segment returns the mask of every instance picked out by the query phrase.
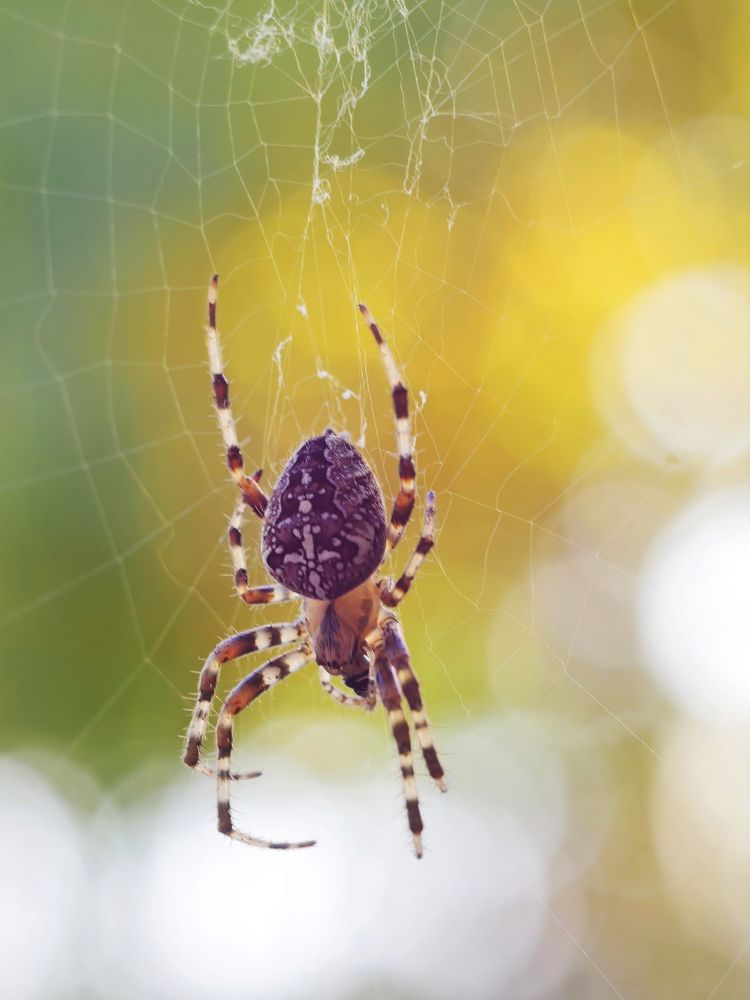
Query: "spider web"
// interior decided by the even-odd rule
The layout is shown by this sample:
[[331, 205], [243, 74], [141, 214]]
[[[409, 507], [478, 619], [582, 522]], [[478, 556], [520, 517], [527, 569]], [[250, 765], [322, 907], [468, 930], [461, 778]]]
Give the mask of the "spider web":
[[[16, 995], [49, 995], [50, 975], [69, 992], [182, 995], [347, 996], [740, 996], [746, 990], [750, 821], [742, 806], [750, 699], [736, 667], [746, 634], [739, 598], [747, 539], [747, 149], [742, 4], [708, 7], [686, 0], [250, 3], [161, 2], [24, 4], [0, 2], [10, 80], [3, 109], [3, 198], [8, 233], [1, 289], [7, 323], [0, 389], [5, 406], [3, 643], [11, 746], [21, 747], [24, 769], [7, 765], [19, 822], [6, 837], [41, 902], [18, 941], [48, 936], [50, 961], [12, 984]], [[326, 702], [311, 672], [262, 699], [238, 722], [238, 766], [264, 767], [264, 779], [235, 793], [235, 813], [245, 829], [321, 831], [317, 859], [249, 857], [213, 836], [212, 788], [174, 774], [202, 653], [235, 630], [295, 616], [291, 609], [251, 612], [233, 597], [224, 531], [234, 500], [210, 403], [202, 330], [207, 278], [220, 272], [219, 328], [245, 459], [270, 488], [299, 441], [330, 426], [351, 434], [389, 495], [397, 488], [395, 435], [385, 372], [355, 305], [364, 300], [383, 327], [409, 385], [417, 443], [418, 511], [392, 562], [398, 573], [417, 539], [420, 501], [430, 487], [438, 493], [439, 541], [403, 606], [403, 623], [453, 788], [447, 805], [420, 781], [429, 854], [417, 873], [409, 856], [386, 721], [355, 718]], [[247, 978], [194, 954], [198, 934], [219, 952], [230, 942], [249, 958]], [[52, 897], [34, 831], [46, 821], [60, 836], [48, 864], [71, 875]], [[258, 524], [245, 522], [250, 582], [267, 582], [257, 551]], [[224, 926], [195, 929], [221, 900]], [[129, 949], [144, 957], [141, 969], [127, 968]], [[226, 901], [227, 884], [251, 900]], [[91, 950], [91, 910], [101, 917]], [[335, 962], [323, 930], [340, 942]]]

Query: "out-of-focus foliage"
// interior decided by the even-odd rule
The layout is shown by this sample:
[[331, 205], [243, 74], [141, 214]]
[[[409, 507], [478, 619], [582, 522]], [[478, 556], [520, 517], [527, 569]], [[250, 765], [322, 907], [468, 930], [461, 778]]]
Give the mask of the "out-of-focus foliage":
[[[2, 64], [9, 82], [0, 90], [4, 582], [0, 612], [6, 745], [35, 762], [70, 806], [46, 803], [51, 838], [93, 817], [138, 849], [108, 846], [107, 939], [100, 965], [70, 963], [66, 980], [103, 996], [120, 974], [116, 927], [135, 942], [137, 904], [125, 885], [142, 885], [154, 928], [179, 952], [171, 965], [155, 946], [146, 975], [117, 989], [171, 996], [191, 983], [211, 995], [180, 923], [189, 871], [210, 879], [185, 844], [170, 850], [144, 818], [153, 812], [178, 840], [187, 824], [212, 832], [212, 786], [199, 788], [191, 810], [169, 798], [201, 656], [233, 630], [295, 614], [285, 607], [265, 616], [234, 599], [223, 537], [233, 497], [211, 408], [202, 325], [208, 276], [221, 273], [219, 319], [235, 411], [249, 467], [262, 466], [270, 487], [294, 447], [330, 424], [359, 442], [388, 494], [396, 485], [395, 443], [387, 381], [355, 304], [366, 300], [391, 341], [412, 392], [420, 496], [433, 487], [439, 502], [439, 544], [402, 609], [408, 639], [453, 780], [452, 804], [432, 801], [421, 781], [434, 846], [417, 877], [398, 834], [402, 821], [392, 750], [383, 722], [349, 718], [324, 700], [311, 670], [256, 706], [239, 728], [246, 757], [265, 764], [265, 787], [243, 793], [241, 816], [271, 834], [299, 820], [339, 835], [340, 869], [328, 854], [293, 859], [296, 882], [276, 863], [257, 896], [267, 908], [283, 878], [286, 910], [272, 911], [263, 967], [253, 958], [245, 992], [222, 979], [222, 995], [253, 995], [250, 971], [260, 968], [260, 995], [727, 998], [746, 996], [749, 862], [746, 609], [749, 346], [747, 5], [676, 2], [307, 4], [71, 1], [68, 4], [0, 2]], [[274, 974], [288, 912], [302, 906], [301, 892], [337, 900], [346, 913], [316, 910], [296, 930], [340, 919], [346, 926], [340, 979], [322, 967], [309, 979]], [[225, 878], [253, 885], [269, 863], [202, 840]], [[39, 912], [50, 924], [29, 925], [35, 935], [63, 925], [83, 939], [39, 875]], [[45, 850], [31, 835], [10, 841], [31, 872]], [[397, 893], [410, 896], [398, 936], [382, 938]], [[257, 552], [257, 524], [247, 519], [251, 582], [266, 582]], [[60, 858], [81, 894], [90, 854]], [[341, 880], [369, 860], [362, 894], [344, 898]], [[19, 830], [43, 801], [18, 790]], [[418, 538], [417, 517], [392, 564], [397, 572]], [[26, 993], [50, 996], [43, 968]], [[425, 896], [436, 901], [420, 934]]]

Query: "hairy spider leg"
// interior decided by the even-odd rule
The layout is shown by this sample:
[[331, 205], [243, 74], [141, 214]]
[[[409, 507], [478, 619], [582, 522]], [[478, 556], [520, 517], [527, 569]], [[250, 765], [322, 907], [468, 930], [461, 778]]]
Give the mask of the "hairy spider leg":
[[408, 562], [405, 570], [393, 586], [384, 588], [381, 593], [381, 601], [389, 607], [394, 608], [399, 604], [409, 590], [416, 574], [423, 561], [434, 545], [434, 534], [436, 510], [435, 503], [435, 495], [433, 491], [428, 491], [425, 506], [422, 533], [415, 550]]
[[379, 328], [366, 306], [360, 303], [359, 308], [379, 347], [383, 360], [390, 385], [395, 415], [399, 460], [399, 491], [394, 502], [387, 534], [384, 558], [396, 547], [410, 518], [415, 502], [415, 469], [413, 455], [413, 447], [414, 443], [408, 406], [408, 391], [404, 384], [392, 353]]
[[386, 709], [393, 736], [398, 752], [409, 827], [412, 835], [416, 857], [422, 858], [422, 839], [423, 823], [419, 806], [417, 788], [413, 765], [409, 728], [403, 712], [401, 694], [396, 677], [384, 651], [380, 650], [377, 655], [375, 671], [377, 683], [381, 699]]
[[245, 472], [244, 461], [237, 437], [236, 426], [231, 410], [229, 399], [229, 386], [224, 373], [219, 340], [216, 325], [216, 308], [218, 293], [218, 275], [214, 274], [211, 280], [208, 292], [208, 312], [207, 343], [214, 399], [218, 421], [226, 450], [227, 462], [232, 477], [239, 488], [245, 503], [253, 509], [258, 516], [262, 518], [268, 503], [268, 499], [254, 476], [248, 477]]
[[443, 770], [432, 737], [430, 724], [423, 704], [418, 680], [411, 664], [409, 654], [398, 622], [395, 617], [389, 616], [381, 625], [384, 638], [385, 654], [395, 670], [398, 681], [411, 711], [423, 758], [429, 773], [443, 792], [447, 791]]
[[[219, 643], [207, 658], [200, 674], [197, 699], [188, 730], [183, 760], [186, 765], [203, 773], [212, 774], [211, 770], [200, 762], [200, 754], [211, 704], [215, 691], [221, 665], [227, 662], [260, 650], [291, 643], [307, 635], [307, 628], [303, 622], [259, 626], [239, 633]], [[258, 776], [256, 772], [248, 775], [233, 775], [235, 779]]]
[[220, 712], [216, 730], [218, 751], [217, 792], [218, 828], [221, 833], [231, 838], [250, 845], [276, 849], [289, 849], [313, 846], [316, 841], [283, 842], [260, 839], [238, 831], [233, 827], [230, 808], [231, 756], [233, 741], [233, 727], [234, 717], [246, 708], [255, 698], [312, 661], [312, 645], [307, 641], [303, 646], [269, 661], [243, 679], [228, 695]]
[[[233, 566], [234, 583], [237, 594], [247, 605], [259, 605], [284, 602], [295, 599], [297, 595], [280, 584], [249, 587], [245, 550], [243, 545], [242, 526], [244, 512], [246, 504], [244, 499], [241, 495], [236, 505], [229, 523], [228, 534], [228, 544]], [[253, 478], [260, 476], [257, 472]]]

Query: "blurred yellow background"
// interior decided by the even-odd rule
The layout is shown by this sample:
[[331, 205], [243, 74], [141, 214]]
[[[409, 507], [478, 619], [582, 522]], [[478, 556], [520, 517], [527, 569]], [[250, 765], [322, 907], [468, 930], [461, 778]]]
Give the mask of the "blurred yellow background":
[[[4, 997], [27, 997], [661, 998], [738, 1000], [750, 991], [749, 639], [750, 441], [749, 5], [651, 0], [242, 2], [68, 0], [64, 3], [0, 0], [2, 237], [2, 604], [0, 611], [6, 749], [0, 826]], [[327, 700], [312, 668], [265, 697], [239, 721], [238, 760], [265, 775], [233, 796], [240, 824], [261, 836], [317, 836], [317, 848], [288, 857], [229, 843], [216, 834], [212, 782], [182, 771], [178, 756], [201, 662], [218, 638], [295, 610], [251, 611], [234, 598], [224, 535], [233, 500], [211, 402], [204, 338], [206, 284], [220, 272], [219, 328], [246, 460], [271, 486], [299, 442], [331, 425], [358, 442], [389, 497], [396, 484], [396, 445], [386, 375], [355, 303], [365, 301], [385, 331], [412, 393], [420, 502], [429, 487], [438, 492], [438, 542], [402, 609], [406, 634], [447, 768], [451, 794], [439, 798], [420, 774], [427, 854], [419, 864], [411, 857], [394, 749], [384, 714], [359, 718]], [[258, 523], [246, 522], [251, 583], [267, 582], [257, 550]], [[398, 574], [420, 531], [415, 517], [390, 571]], [[244, 660], [227, 668], [227, 685], [255, 665]]]

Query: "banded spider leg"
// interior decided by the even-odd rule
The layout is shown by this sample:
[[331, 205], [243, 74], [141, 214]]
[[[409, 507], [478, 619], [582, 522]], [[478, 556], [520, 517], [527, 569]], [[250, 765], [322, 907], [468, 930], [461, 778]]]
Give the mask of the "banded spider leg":
[[[213, 775], [213, 771], [200, 761], [200, 754], [211, 704], [215, 691], [221, 665], [225, 663], [256, 651], [290, 643], [307, 635], [307, 629], [302, 621], [260, 626], [246, 630], [219, 643], [207, 658], [200, 673], [197, 698], [187, 735], [183, 760], [186, 765], [205, 774]], [[259, 776], [257, 771], [246, 775], [231, 775], [235, 779]]]
[[387, 713], [391, 729], [398, 753], [409, 827], [413, 838], [415, 853], [418, 859], [422, 857], [422, 839], [423, 823], [420, 811], [415, 774], [414, 773], [409, 727], [403, 712], [401, 693], [396, 677], [384, 650], [379, 650], [376, 660], [376, 678], [380, 696]]
[[293, 849], [314, 846], [314, 840], [296, 842], [264, 840], [239, 831], [233, 825], [230, 806], [231, 754], [233, 743], [233, 725], [235, 716], [245, 709], [257, 697], [287, 677], [301, 669], [313, 660], [312, 646], [307, 640], [301, 647], [270, 660], [243, 679], [228, 695], [220, 712], [217, 724], [217, 742], [218, 754], [217, 789], [218, 830], [224, 835], [250, 845], [276, 849]]
[[413, 454], [414, 442], [408, 406], [408, 391], [404, 384], [399, 370], [389, 346], [365, 304], [360, 304], [359, 308], [377, 343], [381, 353], [390, 385], [396, 423], [399, 460], [399, 491], [394, 501], [388, 529], [384, 559], [396, 546], [400, 540], [411, 515], [415, 503], [416, 477]]

